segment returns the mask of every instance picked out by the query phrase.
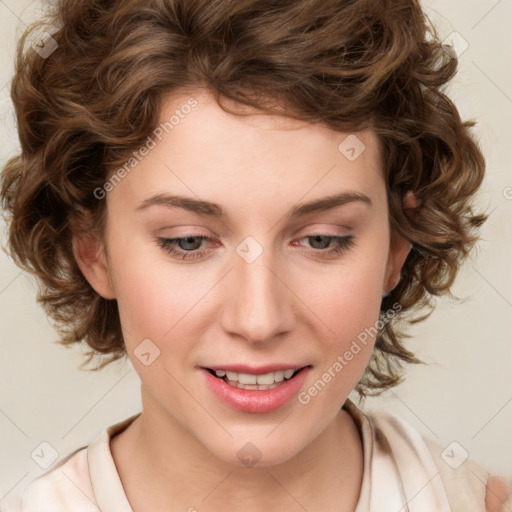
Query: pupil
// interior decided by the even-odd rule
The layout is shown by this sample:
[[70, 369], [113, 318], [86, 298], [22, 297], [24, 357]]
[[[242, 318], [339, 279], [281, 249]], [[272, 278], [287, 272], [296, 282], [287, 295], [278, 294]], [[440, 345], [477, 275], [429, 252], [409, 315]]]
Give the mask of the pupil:
[[[320, 241], [320, 246], [322, 247], [314, 247], [317, 248], [324, 249], [328, 247], [329, 245], [330, 238], [326, 236], [322, 235], [311, 236], [315, 243]], [[321, 243], [321, 239], [325, 240], [324, 241], [324, 243]], [[314, 246], [315, 244], [313, 243], [312, 245]]]
[[[201, 243], [202, 239], [199, 237], [188, 237], [186, 238], [178, 241], [178, 244], [182, 250], [193, 250], [198, 249]], [[186, 247], [186, 244], [192, 244], [193, 247]], [[194, 239], [195, 241], [196, 239], [196, 243], [195, 245], [198, 247], [194, 247]]]

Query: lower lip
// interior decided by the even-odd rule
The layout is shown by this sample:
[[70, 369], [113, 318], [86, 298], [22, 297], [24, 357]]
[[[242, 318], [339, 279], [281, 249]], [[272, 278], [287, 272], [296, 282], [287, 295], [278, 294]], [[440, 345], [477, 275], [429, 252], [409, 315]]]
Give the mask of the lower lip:
[[300, 370], [292, 379], [284, 381], [278, 386], [272, 389], [264, 390], [251, 390], [236, 388], [228, 384], [221, 379], [214, 376], [207, 370], [201, 367], [201, 372], [205, 375], [206, 383], [210, 390], [222, 400], [234, 409], [244, 412], [253, 413], [265, 413], [274, 411], [282, 407], [293, 399], [298, 393], [302, 387], [309, 371], [311, 367], [305, 367]]

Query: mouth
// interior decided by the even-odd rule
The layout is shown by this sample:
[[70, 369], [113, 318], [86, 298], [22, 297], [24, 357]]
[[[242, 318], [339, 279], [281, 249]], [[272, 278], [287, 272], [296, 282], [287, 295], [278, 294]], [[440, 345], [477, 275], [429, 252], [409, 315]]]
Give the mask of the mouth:
[[252, 373], [235, 371], [222, 369], [203, 368], [216, 378], [235, 388], [249, 390], [271, 390], [295, 378], [295, 376], [305, 368], [312, 366], [310, 365], [295, 367], [292, 364], [289, 368], [272, 371], [266, 371], [266, 373], [260, 373], [256, 372]]
[[199, 367], [207, 389], [223, 403], [236, 410], [246, 413], [270, 413], [290, 404], [305, 384], [311, 369], [313, 365], [291, 365], [283, 364], [256, 368], [243, 365], [220, 367]]

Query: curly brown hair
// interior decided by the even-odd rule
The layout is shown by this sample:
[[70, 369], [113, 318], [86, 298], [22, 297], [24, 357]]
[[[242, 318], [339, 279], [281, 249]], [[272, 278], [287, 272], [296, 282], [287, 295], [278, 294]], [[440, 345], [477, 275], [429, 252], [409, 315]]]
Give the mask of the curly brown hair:
[[[401, 381], [403, 364], [422, 362], [402, 344], [407, 335], [401, 321], [415, 322], [428, 317], [408, 315], [429, 307], [432, 296], [448, 294], [461, 264], [478, 238], [475, 230], [487, 217], [482, 213], [476, 214], [471, 202], [484, 177], [485, 160], [470, 130], [475, 121], [462, 122], [456, 107], [442, 89], [457, 71], [457, 58], [442, 42], [417, 0], [206, 0], [60, 0], [44, 21], [53, 27], [52, 38], [58, 45], [50, 55], [42, 56], [29, 43], [43, 25], [32, 26], [20, 39], [11, 93], [17, 116], [22, 153], [8, 161], [3, 171], [1, 197], [9, 228], [7, 244], [16, 263], [36, 276], [40, 285], [38, 299], [60, 332], [62, 344], [88, 343], [88, 363], [94, 356], [109, 355], [95, 370], [126, 355], [117, 304], [98, 295], [83, 276], [73, 256], [72, 235], [80, 207], [92, 212], [92, 230], [103, 236], [106, 202], [96, 198], [94, 190], [103, 186], [115, 168], [125, 162], [133, 150], [139, 148], [156, 127], [163, 98], [170, 93], [206, 89], [214, 93], [218, 103], [225, 111], [238, 114], [221, 103], [225, 98], [267, 113], [283, 113], [293, 118], [320, 123], [346, 133], [372, 128], [378, 137], [387, 188], [391, 234], [405, 237], [413, 246], [402, 269], [401, 282], [382, 300], [381, 313], [400, 303], [400, 311], [379, 330], [372, 358], [356, 389], [360, 395], [377, 394]], [[403, 212], [403, 197], [411, 189], [421, 203], [414, 217]]]

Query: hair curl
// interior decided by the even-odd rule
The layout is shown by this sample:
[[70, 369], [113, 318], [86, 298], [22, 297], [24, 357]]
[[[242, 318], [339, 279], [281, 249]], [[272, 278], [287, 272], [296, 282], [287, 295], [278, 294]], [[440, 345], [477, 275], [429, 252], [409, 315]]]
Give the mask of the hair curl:
[[[1, 203], [7, 215], [9, 251], [17, 264], [35, 275], [40, 285], [38, 299], [60, 332], [62, 345], [84, 342], [89, 346], [88, 363], [94, 355], [111, 355], [96, 370], [126, 355], [116, 301], [100, 297], [83, 276], [73, 256], [71, 239], [78, 206], [93, 212], [93, 227], [103, 234], [106, 201], [97, 200], [92, 191], [104, 185], [113, 169], [139, 148], [156, 127], [163, 98], [167, 94], [203, 88], [213, 92], [224, 111], [235, 113], [222, 104], [223, 97], [268, 113], [280, 113], [349, 133], [370, 128], [378, 135], [388, 198], [391, 233], [403, 236], [414, 245], [403, 267], [401, 281], [381, 303], [383, 314], [398, 302], [402, 310], [378, 332], [374, 353], [356, 389], [360, 395], [377, 394], [401, 381], [404, 363], [421, 363], [402, 343], [408, 336], [400, 326], [409, 313], [429, 306], [431, 297], [448, 293], [464, 258], [478, 238], [475, 232], [487, 215], [474, 213], [471, 202], [484, 177], [485, 160], [470, 131], [475, 121], [462, 121], [455, 105], [442, 90], [457, 72], [457, 59], [441, 42], [434, 26], [422, 11], [418, 0], [191, 0], [59, 0], [44, 21], [55, 29], [52, 36], [59, 46], [45, 60], [28, 43], [43, 25], [34, 25], [20, 38], [11, 93], [17, 115], [21, 153], [7, 162], [2, 175]], [[401, 203], [407, 190], [413, 190], [421, 204], [414, 217], [405, 214]], [[421, 321], [426, 315], [407, 320]]]

